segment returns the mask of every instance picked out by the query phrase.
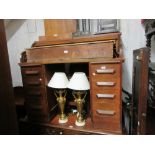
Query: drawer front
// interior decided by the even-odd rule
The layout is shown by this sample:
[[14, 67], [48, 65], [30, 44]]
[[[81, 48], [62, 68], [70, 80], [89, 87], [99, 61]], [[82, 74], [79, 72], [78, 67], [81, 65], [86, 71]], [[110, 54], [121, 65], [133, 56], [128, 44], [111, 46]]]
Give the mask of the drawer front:
[[[92, 119], [94, 127], [95, 128], [103, 128], [105, 130], [114, 131], [112, 132], [120, 131], [121, 129], [121, 115], [120, 108], [117, 107], [112, 105], [105, 105], [105, 107], [101, 105], [97, 106], [92, 110]], [[116, 103], [117, 106], [120, 105]], [[108, 107], [110, 108], [107, 108]]]
[[26, 98], [26, 103], [25, 101], [26, 106], [30, 109], [39, 109], [37, 110], [42, 109], [44, 108], [45, 109], [47, 105], [46, 100], [42, 98]]
[[35, 122], [41, 123], [39, 122], [45, 123], [49, 121], [47, 116], [41, 113], [37, 114], [32, 113], [28, 113], [28, 120], [31, 122], [37, 123]]
[[28, 67], [22, 67], [21, 69], [23, 80], [23, 81], [24, 86], [39, 86], [44, 84], [44, 80], [43, 76], [44, 72], [43, 71], [43, 67], [41, 66], [34, 66], [36, 67], [32, 66], [32, 67], [30, 66]]
[[94, 104], [93, 103], [92, 108], [96, 110], [96, 109], [107, 110], [112, 110], [116, 112], [119, 112], [120, 110], [119, 105], [120, 107], [120, 102], [116, 101], [114, 102], [101, 100], [101, 101], [96, 102], [96, 104]]
[[116, 89], [112, 90], [114, 89], [108, 90], [110, 89], [101, 89], [99, 90], [91, 90], [92, 93], [91, 94], [92, 101], [94, 101], [94, 103], [100, 102], [107, 103], [115, 103], [113, 102], [119, 101], [119, 103], [121, 99], [120, 98], [120, 91]]
[[43, 70], [41, 65], [39, 66], [25, 66], [20, 69], [22, 69], [22, 73], [23, 77], [36, 76], [41, 76], [43, 73], [42, 74]]
[[99, 108], [98, 109], [94, 109], [93, 112], [94, 116], [93, 117], [93, 122], [107, 123], [107, 127], [112, 123], [116, 122], [120, 122], [120, 116], [118, 112], [114, 110], [107, 110]]
[[27, 58], [28, 62], [41, 62], [49, 59], [69, 59], [74, 58], [72, 59], [79, 58], [113, 58], [113, 42], [97, 42], [93, 43], [75, 44], [70, 45], [54, 46], [48, 47], [44, 47], [44, 49], [40, 48], [38, 48], [30, 49], [26, 51], [27, 55]]
[[27, 98], [26, 101], [25, 106], [26, 104], [26, 110], [28, 114], [28, 117], [30, 117], [31, 115], [35, 115], [33, 117], [37, 116], [35, 117], [39, 116], [37, 115], [43, 116], [48, 114], [48, 109], [47, 105], [48, 106], [46, 102], [46, 101], [41, 98], [35, 98], [37, 99], [33, 98], [34, 99], [30, 98]]
[[37, 122], [41, 121], [39, 122], [43, 122], [43, 120], [47, 120], [48, 117], [47, 106], [46, 104], [43, 100], [40, 105], [38, 102], [26, 101], [26, 109], [28, 116], [29, 120], [35, 122], [35, 121]]
[[28, 104], [27, 106], [27, 110], [29, 114], [40, 115], [46, 115], [47, 112], [46, 111], [45, 107], [42, 105], [36, 105], [36, 106]]
[[120, 87], [120, 79], [118, 78], [103, 78], [99, 76], [94, 76], [91, 78], [91, 82], [92, 86], [91, 84], [92, 90], [104, 90], [105, 89], [110, 90], [119, 89]]
[[29, 120], [35, 122], [35, 121], [37, 122], [41, 121], [39, 122], [43, 122], [43, 120], [46, 120], [47, 121], [49, 113], [48, 110], [48, 106], [45, 101], [41, 100], [38, 102], [37, 100], [36, 103], [34, 99], [34, 101], [30, 100], [26, 100], [26, 103], [25, 104], [27, 113]]
[[28, 76], [23, 78], [23, 82], [24, 86], [28, 87], [35, 86], [41, 86], [39, 87], [43, 86], [44, 83], [43, 78], [42, 76]]
[[26, 102], [25, 103], [29, 108], [34, 107], [39, 107], [46, 104], [46, 99], [43, 97], [34, 96], [36, 97], [28, 96], [26, 96]]
[[26, 96], [26, 109], [28, 116], [29, 120], [35, 122], [35, 121], [38, 122], [43, 122], [43, 121], [46, 117], [48, 114], [48, 107], [45, 96], [43, 95], [39, 89], [34, 87], [35, 88], [31, 88], [27, 89]]
[[97, 78], [99, 80], [109, 80], [107, 79], [112, 80], [117, 80], [115, 79], [120, 77], [120, 65], [118, 64], [96, 64], [92, 63], [94, 64], [90, 64], [90, 75], [92, 78], [92, 80]]
[[24, 88], [26, 96], [34, 98], [33, 97], [35, 98], [36, 97], [42, 97], [43, 96], [42, 91], [43, 90], [39, 87], [26, 87]]

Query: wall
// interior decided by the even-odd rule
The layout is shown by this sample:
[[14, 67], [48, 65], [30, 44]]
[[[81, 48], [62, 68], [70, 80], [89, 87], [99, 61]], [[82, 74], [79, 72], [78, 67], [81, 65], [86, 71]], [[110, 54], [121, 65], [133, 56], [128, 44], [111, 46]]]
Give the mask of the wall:
[[139, 19], [121, 19], [120, 22], [120, 30], [122, 34], [121, 36], [125, 61], [123, 65], [123, 88], [128, 91], [131, 92], [132, 90], [132, 74], [133, 54], [133, 50], [146, 46], [146, 41], [144, 29], [142, 25], [141, 24], [141, 20]]
[[9, 23], [7, 23], [6, 28], [7, 45], [8, 45], [9, 58], [11, 66], [11, 71], [13, 83], [13, 86], [22, 86], [22, 81], [20, 68], [18, 64], [20, 61], [20, 53], [26, 48], [27, 48], [31, 47], [32, 43], [37, 40], [38, 40], [38, 36], [40, 36], [44, 35], [44, 25], [43, 20], [40, 19], [36, 20], [27, 20], [22, 19], [18, 20], [9, 20]]
[[155, 36], [153, 36], [151, 42], [151, 61], [154, 62], [155, 62]]
[[[32, 44], [34, 41], [38, 40], [38, 36], [40, 36], [44, 35], [44, 27], [43, 20], [10, 20], [12, 21], [7, 24], [6, 31], [8, 44], [8, 48], [11, 66], [11, 70], [13, 81], [13, 86], [17, 86], [22, 85], [21, 75], [19, 65], [18, 67], [18, 63], [20, 60], [20, 54], [25, 48], [29, 48]], [[125, 61], [123, 65], [123, 88], [131, 92], [132, 80], [132, 67], [133, 59], [132, 61], [133, 50], [136, 49], [140, 48], [145, 46], [146, 39], [145, 38], [144, 29], [139, 19], [121, 19], [120, 22], [120, 30], [122, 34], [122, 40], [123, 48], [125, 59]], [[155, 58], [155, 54], [151, 54], [154, 56]], [[155, 45], [154, 48], [155, 50]]]

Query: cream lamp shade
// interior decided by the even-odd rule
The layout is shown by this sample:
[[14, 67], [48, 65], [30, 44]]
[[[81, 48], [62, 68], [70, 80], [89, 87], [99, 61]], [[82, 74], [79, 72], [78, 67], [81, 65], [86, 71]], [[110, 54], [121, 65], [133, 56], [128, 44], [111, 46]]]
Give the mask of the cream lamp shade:
[[75, 72], [71, 78], [69, 84], [68, 83], [68, 88], [75, 90], [89, 90], [90, 89], [90, 85], [85, 73], [83, 72]]
[[55, 89], [60, 89], [67, 88], [69, 82], [67, 77], [65, 73], [63, 72], [55, 72], [48, 84], [48, 87], [57, 88]]

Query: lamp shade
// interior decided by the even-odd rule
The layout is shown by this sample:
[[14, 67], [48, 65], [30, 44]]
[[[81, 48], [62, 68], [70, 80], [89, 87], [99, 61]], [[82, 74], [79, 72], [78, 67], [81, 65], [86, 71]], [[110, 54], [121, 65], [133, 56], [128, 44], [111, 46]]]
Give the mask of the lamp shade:
[[55, 72], [52, 78], [51, 79], [48, 84], [48, 87], [56, 88], [60, 89], [67, 88], [69, 82], [67, 77], [65, 73], [63, 72]]
[[88, 80], [84, 72], [75, 72], [71, 78], [69, 84], [68, 83], [68, 88], [75, 90], [89, 90], [90, 89], [90, 85]]

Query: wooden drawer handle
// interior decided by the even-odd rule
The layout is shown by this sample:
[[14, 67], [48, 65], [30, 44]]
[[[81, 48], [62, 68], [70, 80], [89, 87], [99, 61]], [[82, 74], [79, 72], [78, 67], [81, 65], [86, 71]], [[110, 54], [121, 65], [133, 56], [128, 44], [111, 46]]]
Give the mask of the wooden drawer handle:
[[41, 96], [41, 93], [39, 92], [29, 92], [28, 95], [31, 96]]
[[28, 105], [29, 108], [35, 111], [36, 111], [40, 110], [38, 111], [42, 110], [42, 105], [37, 105], [33, 106], [35, 105], [31, 106], [33, 105]]
[[97, 111], [96, 109], [97, 114], [102, 115], [115, 115], [115, 111], [109, 110], [102, 110], [98, 109]]
[[113, 69], [97, 69], [96, 72], [97, 73], [101, 74], [105, 74], [110, 73], [111, 74], [115, 73], [115, 70]]
[[25, 71], [25, 75], [38, 75], [39, 73], [39, 71]]
[[97, 94], [95, 95], [99, 98], [114, 98], [115, 96], [115, 94]]
[[96, 85], [99, 86], [114, 86], [115, 84], [115, 82], [96, 82]]
[[41, 81], [34, 81], [32, 82], [27, 82], [27, 85], [29, 85], [32, 86], [30, 85], [34, 86], [41, 85]]

